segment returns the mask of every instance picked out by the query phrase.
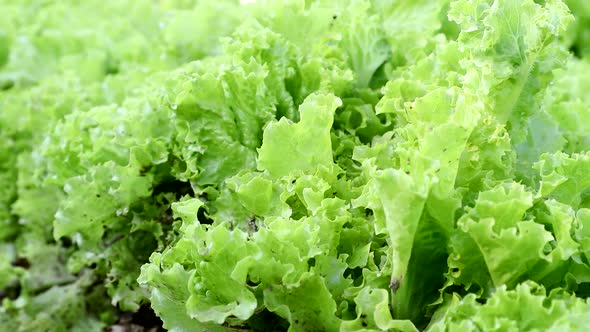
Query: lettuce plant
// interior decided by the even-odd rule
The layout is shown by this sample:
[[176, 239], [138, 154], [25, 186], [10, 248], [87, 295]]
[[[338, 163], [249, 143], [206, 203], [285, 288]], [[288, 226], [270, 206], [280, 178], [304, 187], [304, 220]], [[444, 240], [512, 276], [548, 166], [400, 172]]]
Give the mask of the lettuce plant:
[[[0, 4], [0, 120], [0, 326], [13, 331], [93, 331], [160, 328], [169, 331], [580, 331], [590, 326], [590, 116], [588, 44], [590, 9], [582, 0], [452, 0], [240, 1], [234, 0], [47, 1], [29, 0]], [[140, 314], [152, 310], [154, 318], [141, 327]]]

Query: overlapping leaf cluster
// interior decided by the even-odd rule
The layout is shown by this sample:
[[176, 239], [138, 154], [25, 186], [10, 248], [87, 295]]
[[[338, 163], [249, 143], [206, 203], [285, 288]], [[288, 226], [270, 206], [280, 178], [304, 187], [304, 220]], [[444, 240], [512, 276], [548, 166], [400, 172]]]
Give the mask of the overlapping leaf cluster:
[[97, 331], [116, 323], [120, 315], [150, 305], [168, 331], [287, 331], [578, 331], [590, 325], [590, 283], [590, 118], [586, 76], [590, 9], [582, 1], [534, 0], [346, 1], [260, 1], [246, 5], [235, 1], [47, 1], [0, 2], [0, 69], [0, 326], [17, 331]]

